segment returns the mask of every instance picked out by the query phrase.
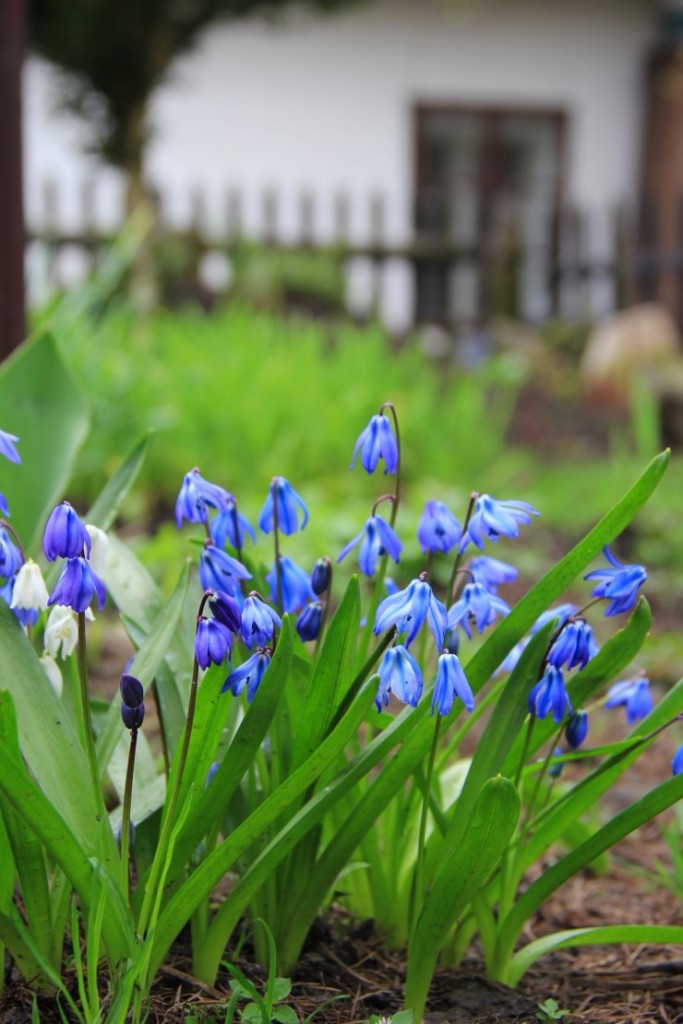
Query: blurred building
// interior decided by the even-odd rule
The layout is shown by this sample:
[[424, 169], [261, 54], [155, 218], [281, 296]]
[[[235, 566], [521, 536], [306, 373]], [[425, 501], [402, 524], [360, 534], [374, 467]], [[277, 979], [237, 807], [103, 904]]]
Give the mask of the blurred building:
[[[288, 243], [302, 237], [320, 244], [343, 232], [347, 240], [386, 251], [390, 315], [398, 326], [414, 318], [447, 322], [456, 308], [461, 319], [477, 323], [506, 287], [505, 273], [486, 283], [481, 263], [507, 261], [517, 289], [511, 311], [536, 321], [562, 302], [559, 264], [564, 258], [581, 278], [583, 264], [604, 269], [589, 282], [590, 302], [606, 308], [617, 303], [620, 281], [606, 273], [628, 228], [619, 211], [631, 211], [630, 238], [677, 246], [683, 223], [680, 189], [683, 169], [683, 66], [677, 45], [683, 17], [672, 4], [645, 0], [378, 0], [326, 16], [294, 10], [276, 21], [258, 20], [214, 27], [197, 51], [183, 59], [153, 102], [154, 135], [147, 156], [148, 180], [158, 194], [165, 223], [179, 228], [200, 217], [206, 231], [220, 237], [231, 209], [244, 233]], [[87, 140], [78, 122], [53, 112], [57, 88], [54, 71], [32, 60], [26, 70], [26, 196], [28, 224], [38, 231], [47, 216], [66, 230], [77, 228], [84, 214], [83, 181], [97, 182], [88, 192], [88, 217], [109, 228], [122, 216], [121, 180], [82, 153]], [[415, 242], [424, 244], [414, 259], [403, 258]]]

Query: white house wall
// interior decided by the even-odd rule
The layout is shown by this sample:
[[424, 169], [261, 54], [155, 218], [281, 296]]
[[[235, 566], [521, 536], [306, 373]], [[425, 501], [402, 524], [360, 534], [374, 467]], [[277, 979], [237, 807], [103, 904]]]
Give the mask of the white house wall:
[[[319, 225], [331, 228], [333, 196], [339, 189], [351, 193], [354, 233], [365, 233], [370, 195], [380, 193], [385, 197], [387, 234], [394, 238], [409, 232], [413, 180], [412, 104], [422, 101], [564, 108], [569, 116], [566, 177], [570, 199], [586, 207], [603, 208], [632, 194], [637, 183], [643, 65], [656, 28], [652, 5], [640, 0], [381, 0], [332, 15], [292, 12], [275, 22], [255, 21], [219, 25], [207, 33], [198, 49], [177, 63], [172, 80], [159, 91], [153, 103], [154, 136], [148, 155], [148, 176], [159, 190], [174, 221], [181, 224], [188, 215], [189, 191], [199, 185], [207, 192], [211, 220], [224, 215], [226, 187], [243, 190], [247, 226], [257, 226], [263, 190], [271, 186], [280, 193], [283, 229], [294, 227], [297, 196], [306, 188], [314, 194]], [[37, 61], [30, 61], [26, 73], [26, 190], [29, 219], [41, 219], [42, 183], [49, 177], [60, 185], [62, 218], [72, 223], [77, 217], [76, 184], [92, 173], [93, 164], [79, 153], [84, 131], [65, 115], [54, 117], [54, 74]], [[116, 220], [121, 199], [111, 172], [99, 188], [102, 219]]]

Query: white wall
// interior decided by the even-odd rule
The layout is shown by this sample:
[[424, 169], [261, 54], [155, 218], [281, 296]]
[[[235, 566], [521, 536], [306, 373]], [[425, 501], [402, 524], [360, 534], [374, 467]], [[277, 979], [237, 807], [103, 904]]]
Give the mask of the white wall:
[[[157, 94], [153, 106], [154, 137], [148, 154], [149, 178], [159, 187], [176, 222], [187, 216], [189, 188], [198, 184], [208, 189], [214, 218], [223, 215], [226, 186], [243, 187], [247, 200], [248, 225], [258, 222], [262, 189], [274, 185], [289, 201], [281, 216], [285, 226], [295, 218], [295, 200], [302, 188], [310, 187], [319, 199], [319, 217], [331, 224], [332, 197], [338, 188], [351, 191], [354, 201], [354, 219], [359, 231], [364, 227], [370, 193], [385, 194], [390, 232], [398, 237], [409, 227], [412, 186], [411, 107], [417, 100], [559, 106], [569, 112], [568, 177], [570, 197], [583, 205], [601, 207], [632, 194], [637, 180], [643, 62], [654, 35], [654, 9], [645, 0], [381, 0], [334, 15], [322, 16], [292, 12], [278, 22], [257, 21], [219, 26], [207, 34], [198, 50], [178, 63], [171, 81]], [[52, 176], [72, 188], [88, 171], [88, 162], [78, 153], [84, 132], [69, 119], [49, 111], [54, 91], [53, 73], [33, 60], [26, 69], [26, 176], [28, 217], [40, 217], [42, 180]], [[117, 217], [117, 194], [110, 175], [100, 191], [110, 220]], [[64, 203], [63, 216], [76, 217], [76, 205]]]

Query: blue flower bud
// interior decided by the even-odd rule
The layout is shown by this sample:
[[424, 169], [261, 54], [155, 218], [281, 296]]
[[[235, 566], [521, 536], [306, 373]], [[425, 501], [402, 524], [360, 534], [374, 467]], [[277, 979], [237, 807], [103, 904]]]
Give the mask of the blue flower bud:
[[132, 708], [139, 706], [144, 701], [144, 689], [139, 679], [125, 672], [120, 678], [119, 685], [120, 694], [123, 702]]
[[43, 550], [48, 561], [54, 561], [57, 557], [71, 559], [90, 555], [91, 547], [91, 538], [77, 513], [69, 503], [65, 501], [54, 508], [49, 517], [45, 528], [43, 540]]
[[317, 560], [314, 566], [311, 576], [311, 587], [313, 591], [317, 596], [321, 596], [329, 589], [332, 575], [332, 569], [329, 557], [324, 557]]
[[121, 715], [124, 726], [129, 730], [139, 729], [142, 725], [145, 713], [145, 707], [144, 702], [134, 706], [130, 706], [125, 702], [121, 704]]
[[213, 780], [220, 767], [220, 762], [213, 762], [206, 774], [205, 782], [204, 787], [207, 788]]
[[572, 749], [577, 749], [583, 744], [587, 737], [589, 729], [589, 719], [586, 711], [581, 710], [571, 715], [565, 730], [565, 737], [568, 744]]
[[[548, 768], [548, 775], [554, 779], [560, 777], [564, 768], [564, 764], [560, 762], [561, 763], [551, 764]], [[553, 753], [553, 758], [557, 758], [562, 756], [564, 752], [559, 746], [555, 746]]]
[[317, 639], [321, 627], [324, 609], [324, 602], [316, 601], [306, 606], [297, 619], [295, 627], [302, 641], [312, 641]]
[[672, 760], [672, 774], [677, 775], [683, 773], [683, 746], [680, 746], [675, 753]]
[[252, 592], [245, 601], [242, 613], [241, 631], [244, 643], [251, 649], [255, 646], [260, 647], [265, 647], [272, 643], [275, 629], [281, 629], [282, 624], [280, 616], [269, 606], [263, 601], [257, 593]]
[[232, 632], [235, 633], [240, 629], [242, 614], [239, 603], [236, 598], [227, 593], [219, 591], [213, 591], [211, 596], [208, 600], [209, 607], [214, 617]]

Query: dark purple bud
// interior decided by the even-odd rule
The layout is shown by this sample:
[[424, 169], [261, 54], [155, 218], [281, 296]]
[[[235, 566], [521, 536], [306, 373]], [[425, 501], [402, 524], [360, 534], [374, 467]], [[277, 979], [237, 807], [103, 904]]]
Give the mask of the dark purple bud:
[[211, 663], [220, 664], [232, 653], [233, 637], [228, 628], [216, 619], [209, 619], [202, 616], [198, 619], [195, 640], [195, 655], [197, 662], [202, 669], [206, 669]]
[[320, 596], [326, 592], [330, 587], [332, 571], [330, 559], [326, 557], [322, 557], [316, 562], [311, 576], [311, 587], [316, 595]]
[[135, 677], [129, 674], [125, 673], [120, 677], [119, 687], [123, 703], [131, 707], [136, 707], [143, 703], [144, 697], [144, 689], [140, 681]]
[[140, 728], [144, 719], [145, 709], [144, 702], [132, 707], [122, 702], [121, 709], [121, 717], [126, 728], [131, 730]]
[[324, 602], [317, 601], [306, 606], [299, 616], [296, 622], [296, 629], [300, 637], [304, 641], [311, 641], [317, 639], [321, 627], [324, 607]]
[[580, 747], [584, 742], [587, 736], [589, 728], [588, 714], [584, 711], [579, 711], [570, 716], [566, 727], [565, 734], [567, 742], [571, 748], [576, 749]]
[[235, 598], [223, 591], [214, 591], [208, 602], [210, 608], [215, 618], [232, 632], [235, 633], [239, 631], [241, 624], [241, 612], [239, 603]]

